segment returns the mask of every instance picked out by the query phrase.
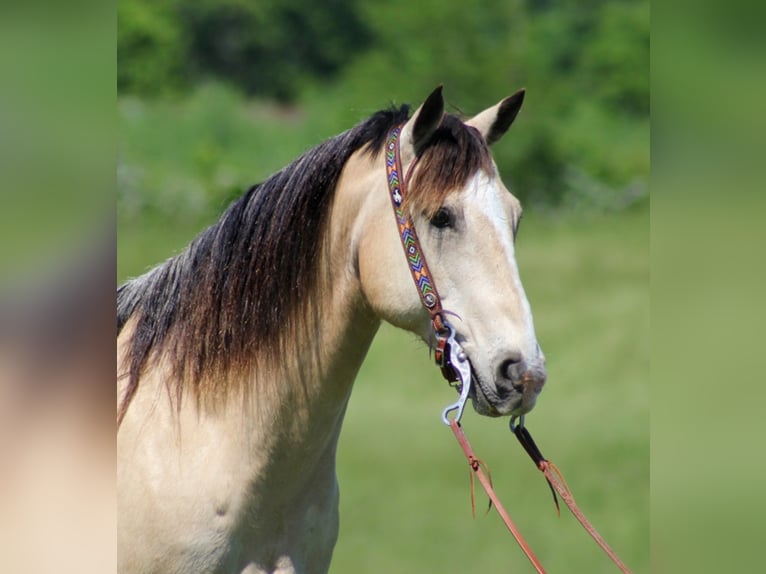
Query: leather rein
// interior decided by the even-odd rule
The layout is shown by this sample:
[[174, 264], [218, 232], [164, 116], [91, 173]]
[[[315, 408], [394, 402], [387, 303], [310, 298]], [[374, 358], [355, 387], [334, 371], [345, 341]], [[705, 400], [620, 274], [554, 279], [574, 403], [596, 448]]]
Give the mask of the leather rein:
[[[470, 362], [456, 338], [456, 332], [445, 316], [450, 313], [444, 309], [421, 247], [413, 221], [405, 204], [407, 185], [420, 156], [414, 159], [407, 172], [403, 175], [399, 141], [402, 126], [397, 126], [390, 131], [386, 142], [385, 153], [386, 171], [389, 193], [403, 249], [422, 304], [431, 316], [431, 324], [436, 342], [435, 349], [435, 360], [448, 384], [458, 391], [459, 397], [456, 402], [447, 406], [442, 413], [442, 422], [451, 428], [469, 464], [471, 475], [471, 497], [473, 509], [473, 477], [476, 476], [499, 515], [538, 573], [544, 574], [545, 570], [502, 505], [492, 486], [491, 477], [483, 471], [486, 466], [474, 453], [463, 431], [460, 421], [469, 394], [472, 378]], [[524, 424], [524, 415], [510, 419], [510, 428], [522, 446], [545, 477], [551, 490], [558, 512], [559, 508], [556, 494], [560, 495], [569, 509], [590, 535], [623, 573], [629, 574], [629, 570], [590, 523], [579, 508], [561, 473], [549, 460], [545, 459]]]

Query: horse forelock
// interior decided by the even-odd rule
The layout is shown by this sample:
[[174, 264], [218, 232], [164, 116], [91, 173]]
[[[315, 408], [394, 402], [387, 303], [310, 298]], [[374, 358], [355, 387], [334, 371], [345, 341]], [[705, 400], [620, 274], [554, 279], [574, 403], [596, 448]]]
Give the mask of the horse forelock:
[[445, 114], [440, 125], [431, 136], [421, 152], [417, 167], [408, 188], [406, 201], [411, 212], [419, 212], [431, 218], [442, 205], [449, 194], [463, 187], [480, 169], [491, 174], [493, 170], [491, 154], [485, 140], [477, 130], [464, 124], [462, 120], [452, 114]]

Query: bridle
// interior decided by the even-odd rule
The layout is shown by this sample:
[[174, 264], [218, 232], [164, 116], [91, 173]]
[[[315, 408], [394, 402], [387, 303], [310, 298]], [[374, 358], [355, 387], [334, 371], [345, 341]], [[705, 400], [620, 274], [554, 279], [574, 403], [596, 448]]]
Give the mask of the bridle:
[[[416, 156], [404, 175], [400, 153], [400, 139], [402, 124], [390, 130], [386, 141], [385, 154], [386, 171], [389, 193], [401, 241], [411, 274], [424, 308], [429, 312], [435, 344], [435, 360], [448, 384], [458, 391], [459, 397], [456, 402], [447, 406], [442, 413], [442, 421], [451, 428], [469, 463], [471, 474], [471, 495], [473, 507], [473, 478], [475, 474], [503, 521], [538, 573], [544, 574], [544, 569], [500, 502], [492, 486], [491, 480], [483, 470], [484, 464], [473, 452], [460, 424], [464, 408], [469, 395], [472, 378], [470, 362], [456, 338], [456, 331], [446, 318], [449, 312], [444, 309], [434, 281], [428, 266], [411, 216], [405, 204], [407, 185], [420, 156]], [[623, 573], [630, 574], [628, 569], [590, 523], [576, 504], [563, 476], [553, 463], [544, 458], [524, 424], [524, 416], [510, 418], [510, 429], [538, 468], [544, 475], [550, 487], [558, 511], [557, 492], [573, 514], [596, 542], [613, 561]]]
[[435, 351], [435, 359], [448, 383], [459, 390], [460, 397], [456, 403], [445, 408], [442, 417], [445, 424], [449, 424], [448, 414], [454, 411], [456, 420], [460, 420], [468, 396], [471, 374], [469, 362], [459, 343], [455, 339], [456, 331], [446, 319], [440, 297], [423, 253], [413, 221], [404, 203], [405, 194], [410, 176], [418, 161], [418, 156], [412, 162], [407, 173], [402, 177], [402, 166], [400, 154], [399, 138], [401, 125], [391, 130], [386, 143], [386, 164], [388, 187], [402, 246], [415, 284], [423, 306], [430, 313], [432, 330], [436, 340]]

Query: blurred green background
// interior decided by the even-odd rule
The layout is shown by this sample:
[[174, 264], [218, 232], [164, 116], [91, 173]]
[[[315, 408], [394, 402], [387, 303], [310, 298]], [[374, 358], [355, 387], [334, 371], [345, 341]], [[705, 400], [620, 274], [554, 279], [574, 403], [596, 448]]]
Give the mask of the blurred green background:
[[[525, 205], [526, 214], [518, 241], [518, 257], [542, 346], [548, 358], [549, 384], [527, 422], [543, 452], [561, 468], [585, 512], [635, 573], [649, 569], [649, 290], [648, 191], [649, 165], [649, 4], [644, 1], [487, 1], [479, 8], [458, 1], [386, 2], [336, 0], [320, 3], [229, 0], [122, 0], [118, 5], [118, 282], [142, 272], [180, 249], [235, 197], [313, 145], [349, 127], [392, 102], [418, 104], [440, 82], [452, 111], [475, 114], [524, 85], [528, 89], [525, 105], [511, 132], [492, 149], [504, 180]], [[385, 326], [380, 332], [355, 385], [340, 444], [341, 530], [331, 572], [533, 571], [494, 513], [471, 520], [466, 466], [450, 432], [438, 420], [442, 407], [455, 398], [429, 361], [426, 349], [409, 335]], [[546, 483], [508, 431], [505, 420], [488, 420], [467, 412], [464, 425], [478, 455], [489, 463], [499, 495], [546, 567], [553, 572], [611, 572], [615, 570], [565, 509], [557, 519]]]

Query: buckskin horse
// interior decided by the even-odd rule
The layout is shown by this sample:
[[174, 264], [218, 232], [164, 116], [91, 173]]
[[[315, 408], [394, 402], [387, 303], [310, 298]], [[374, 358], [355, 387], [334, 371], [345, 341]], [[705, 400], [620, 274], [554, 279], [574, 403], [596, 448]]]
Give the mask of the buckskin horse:
[[[464, 386], [478, 414], [519, 416], [532, 409], [545, 381], [544, 357], [537, 342], [530, 309], [515, 260], [514, 243], [522, 208], [500, 179], [488, 146], [504, 136], [523, 104], [523, 89], [466, 121], [446, 112], [440, 86], [410, 117], [408, 106], [383, 110], [312, 149], [231, 204], [216, 223], [199, 234], [180, 254], [118, 287], [118, 569], [122, 573], [257, 572], [327, 572], [338, 533], [338, 491], [335, 464], [339, 434], [355, 377], [382, 320], [416, 334], [430, 345], [434, 335], [433, 290], [438, 284], [442, 319], [446, 321], [470, 365], [471, 383]], [[389, 186], [392, 174], [386, 163], [394, 150], [406, 195]], [[402, 251], [403, 242], [417, 238], [418, 253]], [[420, 251], [429, 264], [428, 276], [418, 267]]]

